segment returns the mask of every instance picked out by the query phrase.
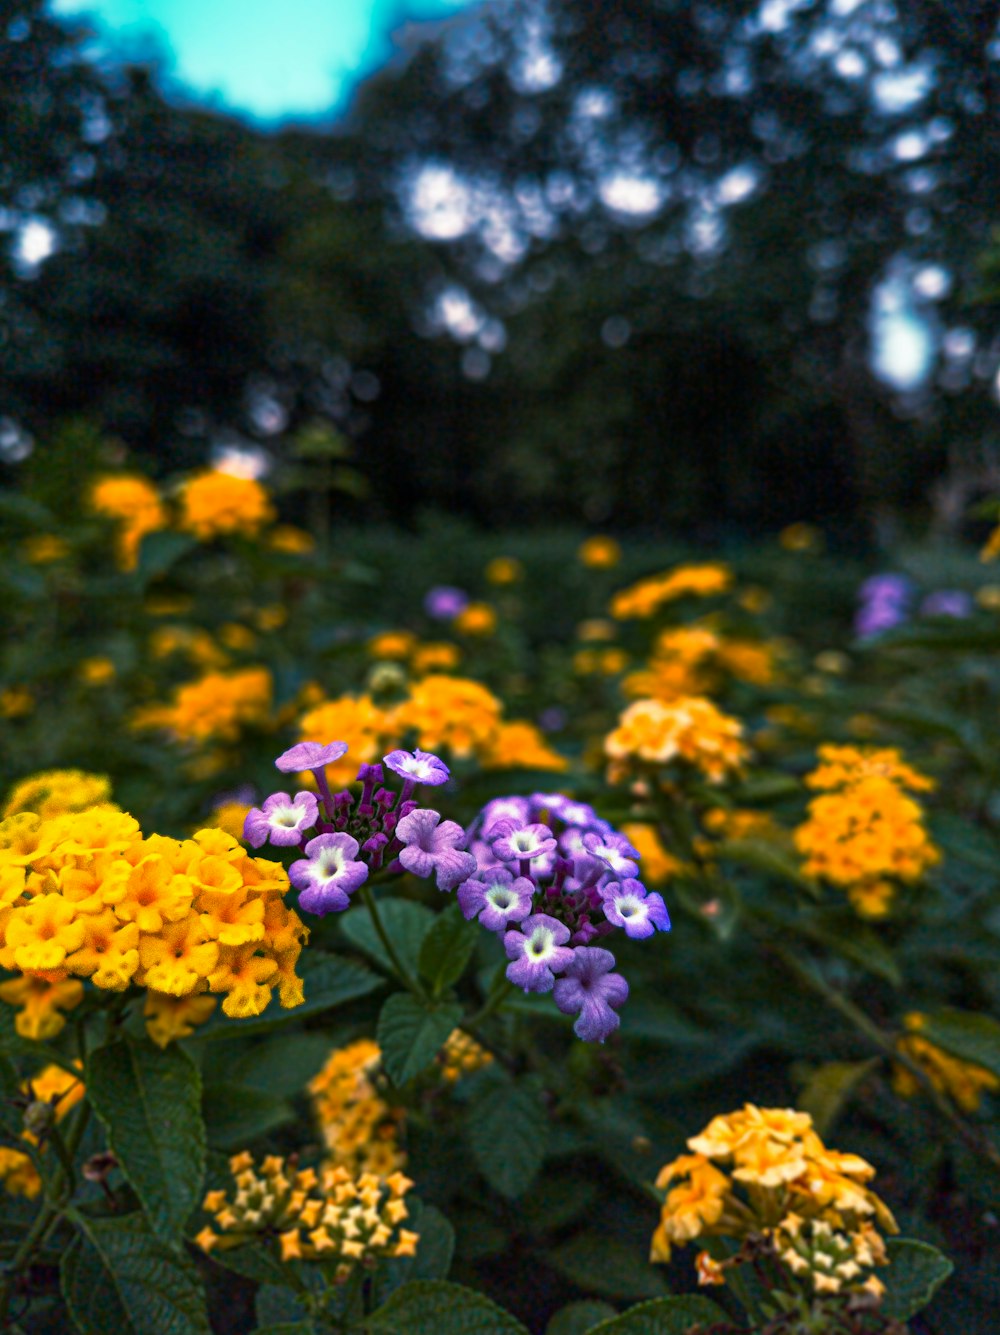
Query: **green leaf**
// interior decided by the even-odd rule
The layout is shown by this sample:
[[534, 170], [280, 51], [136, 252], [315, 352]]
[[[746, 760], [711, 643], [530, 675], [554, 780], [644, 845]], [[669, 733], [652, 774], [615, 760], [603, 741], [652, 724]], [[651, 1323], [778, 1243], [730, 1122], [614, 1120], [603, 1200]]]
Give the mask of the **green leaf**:
[[484, 1080], [466, 1121], [468, 1139], [476, 1164], [491, 1187], [510, 1200], [518, 1197], [529, 1187], [544, 1160], [549, 1124], [542, 1088], [536, 1077], [527, 1077], [516, 1080], [500, 1077]]
[[250, 1242], [245, 1245], [230, 1249], [217, 1249], [210, 1255], [213, 1262], [260, 1285], [270, 1285], [283, 1288], [289, 1287], [289, 1277], [277, 1255], [274, 1247], [262, 1242]]
[[659, 1270], [650, 1265], [639, 1250], [618, 1239], [587, 1232], [577, 1236], [553, 1250], [549, 1257], [553, 1265], [582, 1289], [611, 1299], [658, 1298], [667, 1294], [667, 1286]]
[[195, 1268], [187, 1257], [170, 1249], [150, 1231], [143, 1215], [135, 1214], [121, 1218], [97, 1218], [75, 1213], [73, 1217], [79, 1232], [64, 1256], [61, 1269], [62, 1291], [74, 1323], [81, 1335], [202, 1335], [211, 1335], [203, 1293]]
[[261, 1326], [280, 1325], [308, 1320], [308, 1313], [298, 1294], [291, 1289], [284, 1283], [262, 1283], [258, 1289], [255, 1299], [255, 1312], [257, 1321]]
[[917, 1032], [955, 1057], [985, 1068], [1000, 1078], [1000, 1023], [985, 1014], [966, 1012], [952, 1008], [926, 1014], [924, 1026]]
[[681, 1335], [687, 1335], [696, 1325], [709, 1325], [728, 1321], [727, 1314], [717, 1305], [704, 1297], [693, 1295], [663, 1298], [637, 1305], [620, 1315], [600, 1322], [587, 1335]]
[[447, 1003], [429, 1007], [407, 993], [395, 993], [385, 1002], [378, 1020], [376, 1040], [381, 1050], [385, 1069], [395, 1086], [401, 1086], [431, 1063], [462, 1018], [463, 1012], [459, 1003]]
[[300, 957], [299, 972], [304, 981], [305, 1002], [291, 1009], [282, 1009], [276, 996], [260, 1016], [246, 1019], [231, 1019], [220, 1012], [198, 1030], [192, 1041], [212, 1041], [257, 1034], [275, 1029], [327, 1011], [368, 994], [382, 985], [384, 980], [363, 965], [333, 954], [315, 951], [311, 948]]
[[563, 1308], [551, 1319], [546, 1328], [545, 1335], [586, 1335], [596, 1323], [617, 1315], [615, 1309], [606, 1303], [594, 1300], [585, 1300], [572, 1303]]
[[858, 921], [852, 913], [836, 909], [814, 914], [802, 922], [803, 934], [810, 939], [822, 943], [864, 969], [882, 978], [894, 987], [901, 986], [902, 976], [894, 956], [871, 927]]
[[467, 921], [456, 902], [437, 916], [421, 945], [418, 962], [419, 973], [430, 985], [436, 997], [460, 978], [480, 939], [481, 930], [477, 921]]
[[148, 533], [143, 538], [139, 549], [138, 560], [135, 574], [140, 583], [144, 585], [156, 578], [163, 575], [185, 555], [196, 547], [196, 540], [191, 535], [173, 530], [164, 529]]
[[208, 1142], [214, 1149], [233, 1150], [244, 1148], [250, 1143], [261, 1138], [275, 1128], [295, 1118], [295, 1110], [285, 1099], [247, 1085], [232, 1083], [217, 1083], [205, 1087], [202, 1106]]
[[199, 1199], [205, 1167], [206, 1136], [201, 1114], [201, 1084], [199, 1071], [189, 1056], [176, 1045], [162, 1050], [147, 1040], [117, 1041], [92, 1053], [87, 1062], [86, 1084], [89, 1101], [106, 1131], [110, 1147], [148, 1215], [155, 1233], [170, 1241], [178, 1239], [183, 1226]]
[[459, 1285], [441, 1281], [415, 1281], [400, 1288], [379, 1308], [366, 1319], [363, 1325], [364, 1330], [391, 1335], [528, 1335], [527, 1329], [515, 1317], [481, 1294]]
[[797, 1100], [797, 1107], [811, 1115], [818, 1134], [826, 1136], [858, 1084], [879, 1064], [880, 1058], [872, 1058], [867, 1060], [855, 1062], [834, 1062], [824, 1063], [813, 1072]]
[[256, 1327], [251, 1335], [315, 1335], [315, 1327], [311, 1320], [305, 1320], [275, 1323]]
[[815, 880], [804, 873], [800, 864], [793, 855], [767, 841], [748, 839], [721, 842], [716, 851], [717, 860], [731, 862], [763, 873], [768, 876], [794, 883], [815, 899], [821, 897], [821, 891]]
[[935, 1292], [949, 1276], [954, 1268], [952, 1262], [933, 1246], [916, 1240], [901, 1238], [890, 1238], [886, 1243], [890, 1266], [878, 1272], [886, 1287], [886, 1293], [883, 1298], [881, 1309], [884, 1315], [900, 1321], [907, 1321], [929, 1303]]
[[379, 1262], [372, 1280], [372, 1304], [377, 1306], [388, 1300], [389, 1295], [409, 1281], [446, 1279], [451, 1265], [455, 1244], [455, 1231], [446, 1217], [434, 1207], [415, 1199], [409, 1202], [410, 1212], [405, 1225], [420, 1235], [415, 1256], [385, 1259]]
[[[385, 898], [378, 900], [378, 913], [384, 927], [401, 961], [411, 975], [416, 975], [422, 942], [435, 920], [435, 915], [422, 904], [400, 899]], [[341, 930], [350, 943], [370, 956], [388, 973], [392, 974], [394, 970], [366, 906], [360, 905], [344, 914], [340, 922]]]

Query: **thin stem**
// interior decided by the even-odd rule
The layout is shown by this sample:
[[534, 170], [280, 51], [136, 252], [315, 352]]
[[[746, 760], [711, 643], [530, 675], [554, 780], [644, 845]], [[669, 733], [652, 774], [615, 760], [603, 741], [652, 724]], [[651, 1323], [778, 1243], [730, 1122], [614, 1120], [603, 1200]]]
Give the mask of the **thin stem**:
[[426, 1000], [426, 994], [417, 982], [413, 979], [401, 960], [380, 916], [375, 898], [368, 884], [361, 886], [361, 897], [371, 917], [376, 932], [397, 977], [412, 994], [422, 1000]]
[[771, 949], [791, 972], [835, 1009], [877, 1049], [912, 1075], [939, 1114], [951, 1127], [959, 1138], [976, 1154], [987, 1159], [995, 1166], [1000, 1167], [1000, 1150], [968, 1124], [957, 1114], [943, 1094], [938, 1090], [920, 1065], [898, 1048], [891, 1036], [886, 1033], [857, 1005], [830, 985], [818, 974], [804, 965], [786, 947], [771, 945]]
[[487, 1018], [498, 1010], [513, 990], [514, 986], [505, 976], [501, 976], [500, 980], [494, 985], [489, 996], [479, 1011], [475, 1013], [463, 1022], [463, 1027], [467, 1025], [470, 1030], [479, 1026]]

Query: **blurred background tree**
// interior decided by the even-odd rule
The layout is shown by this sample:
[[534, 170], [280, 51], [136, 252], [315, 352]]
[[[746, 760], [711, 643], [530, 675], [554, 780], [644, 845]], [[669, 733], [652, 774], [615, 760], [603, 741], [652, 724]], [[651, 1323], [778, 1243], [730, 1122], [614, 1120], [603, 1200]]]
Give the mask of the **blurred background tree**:
[[491, 0], [443, 22], [407, 29], [397, 61], [361, 86], [346, 119], [266, 133], [230, 116], [165, 101], [154, 69], [103, 67], [83, 58], [85, 33], [47, 20], [39, 0], [4, 5], [0, 114], [9, 152], [0, 194], [12, 245], [3, 259], [0, 353], [8, 421], [41, 435], [60, 417], [84, 412], [165, 470], [200, 459], [211, 442], [255, 437], [279, 456], [297, 428], [320, 417], [356, 444], [357, 464], [373, 484], [365, 513], [407, 521], [421, 505], [458, 510], [490, 525], [564, 520], [651, 527], [668, 524], [708, 536], [809, 518], [867, 529], [931, 496], [939, 527], [955, 526], [969, 499], [995, 479], [997, 341], [990, 302], [973, 303], [1000, 182], [1000, 42], [995, 4], [905, 0], [761, 0], [695, 5], [659, 0]]

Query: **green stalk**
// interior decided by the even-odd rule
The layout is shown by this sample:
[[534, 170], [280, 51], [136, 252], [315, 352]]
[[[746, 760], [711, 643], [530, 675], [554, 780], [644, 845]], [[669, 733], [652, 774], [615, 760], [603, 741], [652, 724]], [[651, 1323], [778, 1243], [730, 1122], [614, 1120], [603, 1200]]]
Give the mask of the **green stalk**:
[[370, 886], [366, 884], [361, 887], [361, 897], [371, 917], [375, 930], [399, 981], [416, 997], [422, 1001], [427, 1001], [426, 994], [418, 982], [413, 979], [401, 960], [380, 916], [375, 899]]

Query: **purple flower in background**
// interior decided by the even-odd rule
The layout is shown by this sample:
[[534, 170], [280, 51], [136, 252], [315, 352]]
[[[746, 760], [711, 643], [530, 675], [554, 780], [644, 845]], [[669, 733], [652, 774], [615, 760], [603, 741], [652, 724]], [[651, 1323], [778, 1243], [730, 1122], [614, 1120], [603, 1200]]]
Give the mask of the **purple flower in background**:
[[860, 607], [855, 620], [855, 631], [859, 636], [868, 637], [884, 632], [904, 622], [908, 616], [908, 611], [913, 592], [912, 582], [905, 575], [891, 574], [871, 576], [859, 588]]
[[515, 878], [506, 868], [498, 867], [463, 882], [458, 888], [457, 898], [464, 917], [468, 919], [478, 916], [479, 922], [488, 930], [501, 932], [513, 922], [520, 922], [530, 914], [536, 887], [532, 880], [522, 877]]
[[547, 992], [553, 989], [555, 973], [564, 971], [573, 962], [574, 950], [566, 945], [571, 935], [567, 926], [547, 914], [537, 914], [525, 919], [521, 924], [521, 930], [511, 930], [504, 934], [504, 947], [510, 961], [506, 973], [508, 980], [528, 992]]
[[283, 772], [297, 772], [320, 769], [342, 757], [348, 750], [347, 742], [337, 741], [326, 744], [307, 741], [297, 744], [286, 751], [276, 759], [275, 766]]
[[318, 819], [318, 804], [315, 795], [304, 791], [296, 794], [294, 799], [284, 792], [274, 793], [265, 800], [261, 808], [252, 808], [246, 816], [244, 826], [244, 837], [252, 847], [259, 848], [269, 840], [273, 845], [288, 846], [300, 844], [304, 832], [314, 827]]
[[396, 837], [405, 845], [398, 855], [401, 866], [421, 877], [427, 877], [436, 872], [438, 889], [450, 890], [473, 874], [477, 867], [476, 857], [461, 849], [466, 840], [465, 831], [456, 822], [448, 820], [441, 822], [440, 813], [430, 809], [418, 809], [409, 812], [399, 820], [395, 828]]
[[639, 871], [636, 860], [640, 855], [624, 835], [612, 832], [606, 835], [588, 833], [583, 836], [583, 847], [592, 858], [597, 859], [618, 877], [635, 877]]
[[512, 820], [521, 825], [528, 823], [530, 819], [530, 809], [528, 800], [522, 797], [504, 797], [491, 800], [482, 810], [479, 823], [485, 837], [491, 837], [493, 827], [502, 820]]
[[369, 868], [365, 863], [355, 859], [359, 849], [358, 842], [348, 834], [339, 832], [317, 836], [305, 845], [306, 859], [293, 863], [289, 870], [290, 881], [300, 890], [299, 904], [305, 911], [321, 915], [348, 907], [350, 894], [366, 880]]
[[927, 595], [920, 606], [920, 615], [927, 616], [965, 618], [971, 615], [973, 608], [973, 602], [969, 594], [961, 590], [939, 590]]
[[571, 963], [565, 968], [565, 975], [554, 982], [553, 997], [559, 1010], [566, 1014], [578, 1014], [573, 1033], [586, 1041], [603, 1042], [620, 1025], [620, 1018], [612, 1008], [620, 1007], [628, 997], [628, 984], [622, 975], [611, 972], [615, 964], [614, 955], [601, 947], [581, 947], [575, 949]]
[[648, 892], [638, 880], [627, 879], [622, 882], [612, 882], [602, 889], [604, 913], [609, 922], [624, 929], [629, 937], [640, 939], [652, 935], [656, 929], [667, 932], [671, 926], [668, 912], [661, 896], [654, 892]]
[[433, 586], [425, 595], [424, 608], [428, 615], [436, 620], [451, 620], [458, 616], [469, 605], [469, 597], [462, 589], [452, 586]]
[[399, 749], [391, 752], [384, 757], [384, 762], [390, 770], [408, 782], [432, 786], [436, 786], [447, 782], [450, 776], [450, 772], [446, 764], [437, 756], [417, 749], [411, 752]]
[[568, 720], [567, 710], [559, 706], [549, 706], [541, 711], [538, 717], [538, 725], [545, 733], [555, 733], [561, 731], [566, 727]]

